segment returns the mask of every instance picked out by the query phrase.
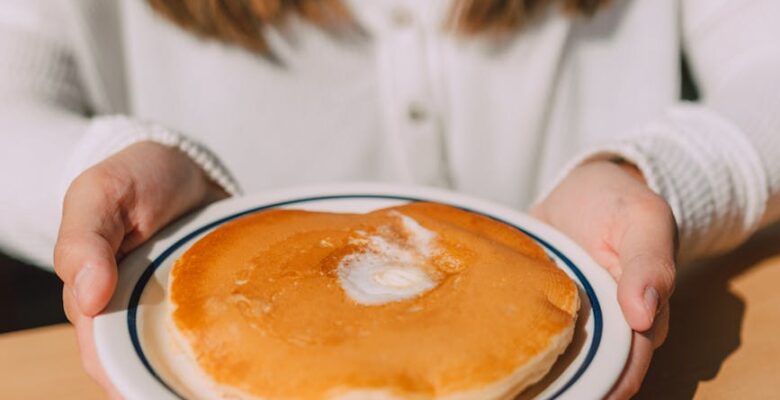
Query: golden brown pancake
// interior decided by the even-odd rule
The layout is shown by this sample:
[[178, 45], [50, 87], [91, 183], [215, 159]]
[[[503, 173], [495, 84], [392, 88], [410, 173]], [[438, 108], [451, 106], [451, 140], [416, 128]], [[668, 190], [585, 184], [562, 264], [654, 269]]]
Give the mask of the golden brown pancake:
[[236, 219], [212, 231], [184, 253], [171, 270], [170, 299], [173, 327], [202, 371], [222, 392], [264, 399], [379, 398], [503, 398], [514, 395], [542, 377], [570, 342], [579, 304], [577, 288], [534, 241], [517, 229], [483, 216], [436, 203], [413, 203], [362, 214], [325, 213], [296, 210], [267, 210]]

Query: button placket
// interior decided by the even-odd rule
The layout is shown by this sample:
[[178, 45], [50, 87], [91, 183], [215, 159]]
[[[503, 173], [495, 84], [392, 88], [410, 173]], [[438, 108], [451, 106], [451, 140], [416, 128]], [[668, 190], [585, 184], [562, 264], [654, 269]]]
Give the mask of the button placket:
[[[396, 114], [400, 121], [399, 125], [404, 129], [400, 132], [407, 156], [407, 161], [417, 182], [433, 183], [437, 181], [441, 170], [440, 155], [442, 148], [431, 97], [426, 65], [424, 49], [419, 38], [415, 38], [414, 52], [407, 51], [399, 53], [398, 57], [406, 58], [403, 64], [407, 68], [399, 73], [399, 102], [396, 106]], [[401, 47], [407, 49], [411, 47]]]
[[389, 132], [393, 137], [393, 142], [400, 146], [398, 155], [410, 179], [417, 182], [432, 183], [439, 183], [445, 167], [442, 158], [443, 147], [436, 116], [436, 109], [433, 100], [427, 50], [429, 43], [427, 30], [421, 5], [414, 3], [386, 8], [385, 27], [380, 34], [381, 48], [380, 60], [385, 64], [379, 68], [383, 73], [385, 99], [390, 100], [386, 108]]

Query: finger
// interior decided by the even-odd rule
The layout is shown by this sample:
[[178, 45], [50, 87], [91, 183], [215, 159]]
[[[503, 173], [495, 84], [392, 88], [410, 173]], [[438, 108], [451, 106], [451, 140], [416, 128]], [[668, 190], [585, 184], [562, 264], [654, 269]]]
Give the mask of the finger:
[[55, 270], [66, 286], [72, 288], [75, 301], [82, 313], [92, 316], [101, 311], [108, 302], [116, 284], [117, 274], [115, 256], [125, 234], [125, 224], [120, 210], [121, 202], [116, 196], [117, 190], [106, 188], [107, 184], [96, 181], [81, 181], [70, 189], [63, 205], [63, 215], [59, 235], [55, 249]]
[[68, 248], [67, 254], [61, 257], [57, 264], [61, 265], [60, 270], [67, 271], [60, 274], [68, 289], [75, 297], [74, 301], [80, 312], [93, 317], [104, 308], [115, 288], [117, 278], [115, 258], [110, 245], [104, 240], [85, 233], [82, 237], [77, 234], [64, 236], [57, 245]]
[[78, 311], [78, 307], [74, 300], [72, 293], [72, 289], [68, 286], [64, 286], [62, 296], [63, 306], [63, 310], [65, 315], [69, 322], [73, 323], [75, 317]]
[[653, 344], [651, 338], [642, 333], [634, 332], [632, 341], [632, 345], [628, 361], [618, 381], [611, 391], [605, 398], [609, 400], [618, 400], [629, 399], [637, 393], [646, 374], [652, 357], [653, 349]]
[[618, 243], [617, 252], [622, 271], [618, 286], [618, 299], [627, 321], [633, 330], [642, 332], [650, 329], [661, 306], [667, 302], [673, 291], [675, 271], [674, 254], [676, 229], [673, 220], [664, 203], [632, 220]]
[[[102, 367], [98, 358], [93, 335], [93, 319], [76, 311], [72, 315], [72, 321], [76, 329], [76, 335], [80, 353], [82, 367], [87, 374], [105, 390], [110, 398], [121, 399], [121, 396], [109, 379]], [[65, 302], [72, 303], [76, 300], [72, 296], [72, 292], [68, 290], [63, 292], [63, 298]]]
[[656, 321], [653, 329], [652, 340], [654, 349], [659, 348], [665, 341], [668, 335], [669, 327], [670, 312], [670, 308], [668, 302], [662, 306], [661, 311], [656, 318]]

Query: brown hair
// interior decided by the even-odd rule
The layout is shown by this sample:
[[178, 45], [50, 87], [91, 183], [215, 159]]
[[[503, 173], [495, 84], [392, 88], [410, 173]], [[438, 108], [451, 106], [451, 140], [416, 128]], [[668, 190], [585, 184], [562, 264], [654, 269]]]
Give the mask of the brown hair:
[[[238, 45], [258, 53], [266, 53], [270, 50], [260, 30], [264, 26], [275, 24], [292, 14], [296, 14], [306, 21], [329, 30], [351, 25], [352, 20], [348, 11], [339, 0], [148, 0], [153, 9], [180, 26], [203, 37], [212, 38], [228, 43]], [[456, 0], [447, 26], [457, 33], [472, 35], [483, 33], [494, 34], [503, 34], [520, 28], [539, 9], [551, 2], [561, 3], [566, 10], [580, 14], [591, 15], [607, 0]]]

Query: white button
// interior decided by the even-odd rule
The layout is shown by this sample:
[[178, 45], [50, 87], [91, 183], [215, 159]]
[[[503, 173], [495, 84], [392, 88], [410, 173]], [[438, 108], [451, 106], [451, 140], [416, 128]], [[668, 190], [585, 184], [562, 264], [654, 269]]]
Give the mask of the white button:
[[418, 103], [410, 103], [407, 109], [407, 114], [409, 119], [414, 122], [421, 122], [428, 118], [428, 112], [422, 104]]
[[413, 21], [413, 15], [408, 9], [399, 7], [395, 8], [391, 11], [391, 20], [394, 26], [401, 28], [405, 28], [411, 25]]

